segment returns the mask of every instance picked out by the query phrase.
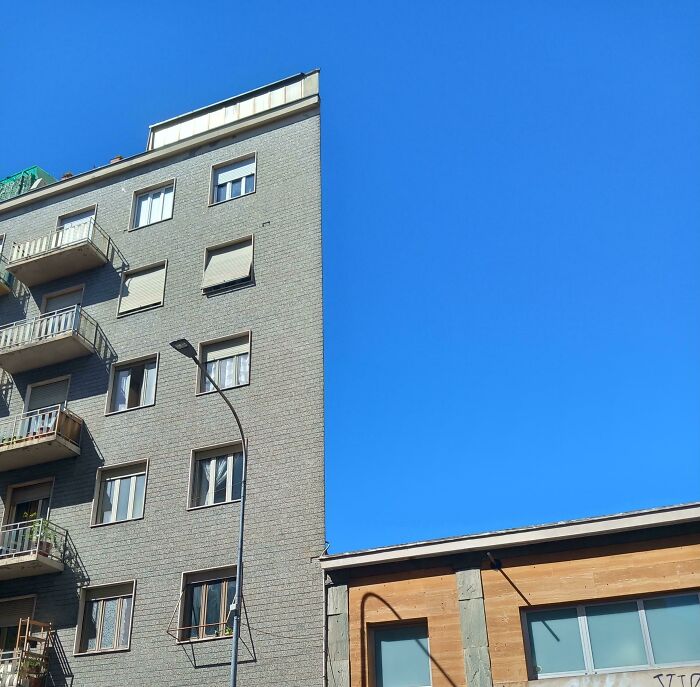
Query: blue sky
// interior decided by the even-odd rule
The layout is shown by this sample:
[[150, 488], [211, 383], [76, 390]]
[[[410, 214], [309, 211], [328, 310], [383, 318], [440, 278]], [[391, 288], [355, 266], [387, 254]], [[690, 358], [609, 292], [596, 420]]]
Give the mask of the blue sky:
[[698, 500], [700, 483], [700, 125], [700, 4], [694, 1], [617, 0], [420, 3], [234, 2], [213, 7], [172, 0], [157, 2], [15, 4], [3, 9], [0, 38], [5, 57], [0, 102], [0, 177], [37, 163], [53, 173], [79, 172], [145, 149], [147, 125], [302, 70], [322, 68], [326, 374], [327, 535], [335, 551]]

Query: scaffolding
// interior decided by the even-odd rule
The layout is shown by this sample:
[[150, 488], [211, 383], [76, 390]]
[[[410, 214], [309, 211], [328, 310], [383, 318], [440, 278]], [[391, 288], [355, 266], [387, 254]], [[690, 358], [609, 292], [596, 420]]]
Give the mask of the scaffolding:
[[56, 179], [38, 166], [34, 166], [0, 180], [0, 203], [23, 194], [38, 187], [54, 183]]

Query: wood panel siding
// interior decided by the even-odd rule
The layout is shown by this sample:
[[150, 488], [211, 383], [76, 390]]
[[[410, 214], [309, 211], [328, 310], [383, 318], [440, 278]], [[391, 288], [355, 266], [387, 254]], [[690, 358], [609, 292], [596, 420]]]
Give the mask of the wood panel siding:
[[446, 569], [435, 569], [358, 579], [349, 584], [350, 687], [375, 687], [373, 677], [371, 634], [372, 625], [415, 620], [427, 622], [433, 687], [466, 687], [464, 661], [460, 627], [460, 618], [455, 573]]
[[700, 534], [618, 546], [598, 547], [554, 554], [502, 559], [502, 570], [482, 569], [482, 578], [494, 686], [528, 681], [520, 611], [530, 605], [564, 604], [629, 597], [700, 588]]

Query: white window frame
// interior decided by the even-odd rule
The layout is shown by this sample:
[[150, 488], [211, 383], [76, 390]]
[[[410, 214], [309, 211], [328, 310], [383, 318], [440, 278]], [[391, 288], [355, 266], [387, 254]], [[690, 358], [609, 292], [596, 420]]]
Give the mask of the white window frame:
[[[115, 465], [103, 466], [97, 469], [96, 480], [91, 511], [91, 527], [99, 527], [124, 524], [135, 521], [142, 520], [145, 516], [146, 501], [148, 489], [149, 459], [148, 458]], [[98, 522], [101, 508], [102, 488], [104, 482], [113, 479], [118, 480], [131, 478], [132, 485], [128, 509], [129, 517], [124, 520], [112, 520], [108, 522]], [[135, 496], [135, 489], [136, 477], [144, 474], [144, 503], [142, 516], [133, 517], [133, 508]], [[108, 473], [124, 469], [128, 471], [116, 477], [110, 478]], [[114, 503], [118, 503], [120, 484], [115, 491]], [[128, 470], [133, 467], [133, 471]]]
[[[674, 663], [659, 663], [654, 660], [653, 650], [644, 607], [644, 601], [662, 598], [670, 598], [680, 596], [698, 596], [700, 602], [700, 591], [694, 590], [687, 590], [678, 592], [662, 593], [640, 597], [600, 601], [588, 603], [562, 605], [546, 607], [529, 607], [522, 610], [522, 623], [526, 652], [526, 661], [530, 680], [577, 676], [640, 671], [659, 668], [692, 666], [697, 664], [697, 661]], [[585, 610], [587, 608], [636, 602], [639, 617], [644, 647], [648, 663], [637, 666], [628, 666], [613, 668], [595, 669], [594, 665], [587, 618]], [[563, 609], [575, 609], [577, 614], [581, 643], [585, 666], [584, 671], [572, 671], [553, 673], [537, 673], [534, 660], [530, 635], [527, 620], [528, 612], [536, 612]]]
[[[206, 362], [204, 358], [204, 350], [209, 346], [215, 345], [223, 342], [248, 336], [248, 379], [246, 383], [242, 384], [237, 384], [231, 387], [220, 387], [224, 390], [242, 388], [250, 385], [251, 381], [252, 367], [252, 330], [249, 329], [230, 336], [220, 337], [216, 339], [206, 341], [198, 343], [198, 357], [204, 367], [206, 367]], [[196, 396], [205, 396], [213, 393], [217, 393], [215, 389], [204, 391], [204, 373], [197, 367], [195, 390]]]
[[[208, 206], [220, 205], [227, 202], [255, 194], [257, 190], [258, 174], [258, 156], [255, 150], [228, 160], [214, 164], [211, 169], [210, 178], [209, 201]], [[253, 190], [247, 193], [244, 192], [237, 196], [233, 197], [228, 197], [220, 201], [216, 201], [216, 192], [217, 186], [215, 182], [218, 170], [225, 167], [244, 161], [251, 158], [254, 160], [255, 169], [253, 183]], [[245, 191], [245, 186], [243, 182], [241, 190]], [[233, 181], [227, 183], [232, 186]], [[243, 176], [238, 178], [244, 179]]]
[[[137, 189], [133, 193], [128, 231], [134, 231], [170, 220], [174, 217], [176, 186], [176, 177], [144, 188]], [[151, 194], [159, 190], [164, 190], [171, 186], [173, 190], [173, 206], [172, 213], [170, 217], [159, 220], [142, 225], [136, 226], [136, 222], [138, 206], [138, 198], [146, 194]]]
[[[132, 579], [119, 582], [97, 585], [92, 585], [81, 588], [80, 594], [78, 620], [75, 638], [73, 655], [77, 657], [106, 653], [114, 653], [130, 651], [135, 611], [136, 591], [136, 580]], [[123, 599], [131, 596], [131, 612], [129, 622], [129, 628], [126, 647], [102, 648], [80, 651], [86, 607], [89, 602], [96, 601], [101, 602], [97, 625], [97, 642], [98, 648], [101, 636], [104, 601], [115, 599]], [[116, 587], [131, 584], [131, 594], [109, 594], [108, 592]], [[88, 593], [94, 590], [98, 592], [98, 596], [88, 599]], [[121, 629], [120, 622], [116, 623], [115, 630], [115, 639]], [[121, 621], [121, 615], [122, 601], [118, 606], [117, 617]], [[100, 588], [106, 590], [104, 596], [99, 595]]]
[[[131, 316], [140, 313], [146, 312], [163, 306], [165, 302], [165, 295], [167, 287], [167, 281], [168, 259], [154, 262], [150, 264], [127, 270], [122, 273], [122, 277], [119, 289], [119, 293], [116, 316], [119, 318]], [[129, 310], [125, 312], [120, 312], [123, 290], [125, 281], [128, 277], [138, 273], [148, 271], [162, 266], [164, 270], [164, 283], [162, 297], [160, 302], [147, 305], [137, 309]]]
[[[199, 510], [239, 502], [241, 497], [233, 498], [233, 479], [235, 464], [235, 453], [242, 453], [243, 447], [241, 442], [226, 443], [192, 449], [190, 459], [190, 465], [189, 484], [187, 500], [187, 510]], [[215, 456], [205, 458], [197, 458], [198, 454], [213, 452], [221, 449], [220, 457], [226, 455], [228, 459], [226, 485], [226, 500], [218, 503], [213, 502], [215, 468], [216, 462], [212, 460], [210, 467], [210, 475], [207, 499], [212, 496], [212, 502], [199, 505], [194, 504], [196, 495], [197, 477], [197, 463], [203, 460], [209, 460]]]
[[[111, 365], [104, 416], [109, 416], [151, 407], [155, 406], [157, 399], [157, 392], [159, 373], [159, 352], [115, 362]], [[155, 375], [153, 403], [145, 404], [119, 410], [111, 410], [112, 402], [112, 395], [116, 389], [114, 383], [116, 376], [117, 370], [124, 368], [138, 365], [152, 360], [155, 359]]]

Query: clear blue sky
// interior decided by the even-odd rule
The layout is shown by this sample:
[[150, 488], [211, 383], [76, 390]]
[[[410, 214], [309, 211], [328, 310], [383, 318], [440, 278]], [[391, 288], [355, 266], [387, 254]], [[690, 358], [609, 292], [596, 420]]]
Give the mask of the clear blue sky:
[[0, 177], [36, 163], [57, 175], [69, 169], [76, 173], [145, 149], [147, 125], [302, 70], [322, 68], [326, 368], [327, 524], [333, 551], [692, 501], [700, 496], [700, 3], [693, 0], [610, 0], [422, 3], [290, 2], [204, 4], [169, 2], [14, 3], [3, 8], [0, 30], [4, 69], [0, 89]]

